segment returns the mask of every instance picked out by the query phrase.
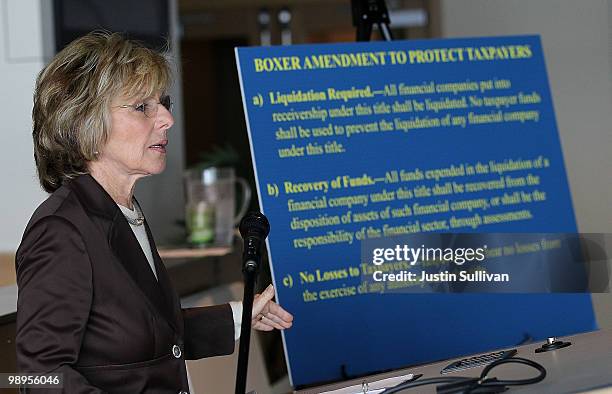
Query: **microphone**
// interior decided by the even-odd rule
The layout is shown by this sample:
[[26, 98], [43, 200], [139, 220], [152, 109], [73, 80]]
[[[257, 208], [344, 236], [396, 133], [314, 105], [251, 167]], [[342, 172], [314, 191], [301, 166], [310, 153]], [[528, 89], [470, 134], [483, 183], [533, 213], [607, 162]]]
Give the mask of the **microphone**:
[[241, 329], [235, 391], [235, 394], [244, 394], [246, 390], [246, 386], [250, 341], [251, 325], [255, 283], [257, 279], [258, 269], [261, 259], [261, 248], [262, 244], [268, 235], [270, 230], [270, 226], [266, 217], [261, 212], [249, 212], [242, 219], [239, 226], [239, 230], [244, 242], [243, 259], [244, 292], [242, 316], [242, 322], [247, 322], [241, 325]]
[[251, 271], [257, 269], [261, 260], [261, 247], [269, 233], [270, 229], [270, 225], [267, 218], [261, 212], [249, 212], [242, 219], [239, 226], [239, 230], [244, 242], [243, 251], [243, 258], [244, 266], [243, 270]]

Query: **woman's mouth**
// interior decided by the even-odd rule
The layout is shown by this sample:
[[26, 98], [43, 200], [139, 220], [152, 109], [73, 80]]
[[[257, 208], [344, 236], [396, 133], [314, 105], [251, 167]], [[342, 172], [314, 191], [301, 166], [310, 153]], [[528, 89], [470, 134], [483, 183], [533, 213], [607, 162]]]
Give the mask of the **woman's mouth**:
[[149, 146], [149, 149], [151, 149], [161, 153], [166, 153], [166, 147], [168, 143], [167, 139], [163, 141], [160, 142], [160, 143]]

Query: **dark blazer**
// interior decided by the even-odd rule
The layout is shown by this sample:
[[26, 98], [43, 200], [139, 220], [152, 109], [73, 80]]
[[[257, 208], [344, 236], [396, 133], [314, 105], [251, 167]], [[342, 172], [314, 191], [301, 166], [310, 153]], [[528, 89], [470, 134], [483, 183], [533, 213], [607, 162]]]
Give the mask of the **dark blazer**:
[[132, 230], [116, 204], [101, 186], [90, 175], [83, 175], [63, 185], [38, 207], [28, 224], [16, 256], [18, 296], [16, 349], [18, 367], [21, 372], [63, 373], [65, 393], [177, 393], [188, 390], [185, 360], [233, 353], [234, 346], [234, 325], [230, 305], [201, 308], [181, 309], [178, 297], [172, 287], [166, 270], [158, 254], [149, 227], [145, 224], [158, 275], [156, 279]]

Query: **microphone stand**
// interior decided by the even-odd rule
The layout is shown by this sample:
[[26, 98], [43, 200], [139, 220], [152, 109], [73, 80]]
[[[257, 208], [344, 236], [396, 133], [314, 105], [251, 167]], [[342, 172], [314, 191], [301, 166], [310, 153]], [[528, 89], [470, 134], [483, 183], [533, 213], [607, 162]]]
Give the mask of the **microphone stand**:
[[254, 298], [255, 283], [256, 283], [259, 266], [259, 261], [250, 258], [245, 260], [243, 268], [244, 288], [242, 318], [241, 330], [239, 348], [239, 352], [235, 394], [245, 394], [248, 366], [248, 361], [250, 345], [252, 310]]
[[263, 243], [270, 231], [270, 226], [266, 217], [262, 214], [258, 212], [249, 212], [241, 221], [239, 228], [241, 235], [244, 240], [244, 248], [242, 257], [243, 261], [244, 291], [241, 329], [235, 391], [236, 394], [245, 394], [248, 366], [248, 361], [250, 345], [251, 327], [255, 285], [261, 262], [261, 248]]

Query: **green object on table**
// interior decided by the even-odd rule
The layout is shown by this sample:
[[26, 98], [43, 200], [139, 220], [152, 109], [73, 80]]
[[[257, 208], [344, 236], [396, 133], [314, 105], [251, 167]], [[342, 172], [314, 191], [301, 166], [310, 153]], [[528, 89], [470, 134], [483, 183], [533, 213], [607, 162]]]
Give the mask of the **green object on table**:
[[215, 210], [213, 205], [204, 201], [200, 201], [195, 207], [191, 207], [188, 211], [187, 216], [188, 240], [190, 244], [197, 246], [208, 245], [213, 243], [215, 239]]

